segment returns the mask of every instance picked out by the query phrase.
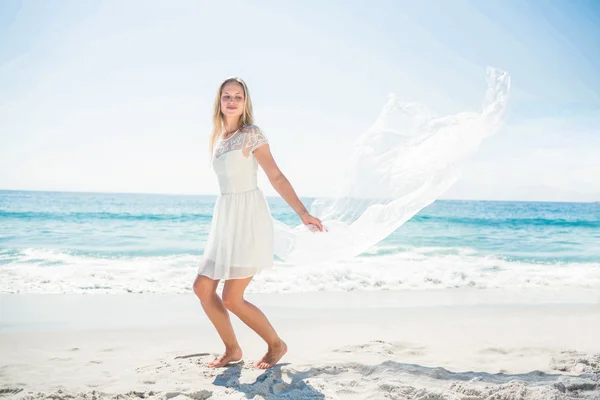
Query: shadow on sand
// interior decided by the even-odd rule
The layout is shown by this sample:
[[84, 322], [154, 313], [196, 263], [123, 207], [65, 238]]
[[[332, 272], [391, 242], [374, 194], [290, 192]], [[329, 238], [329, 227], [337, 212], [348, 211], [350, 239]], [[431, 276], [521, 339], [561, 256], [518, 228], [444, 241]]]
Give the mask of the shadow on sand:
[[281, 368], [290, 364], [285, 363], [279, 364], [265, 371], [256, 378], [255, 382], [246, 384], [239, 381], [244, 364], [242, 360], [241, 362], [227, 366], [222, 373], [215, 377], [213, 384], [237, 390], [242, 393], [248, 398], [253, 398], [258, 395], [268, 398], [279, 397], [305, 399], [323, 399], [325, 396], [313, 387], [301, 379], [297, 380], [292, 379], [290, 383], [286, 382], [283, 378]]
[[[235, 389], [249, 398], [259, 395], [268, 399], [287, 398], [310, 399], [322, 399], [326, 396], [306, 381], [318, 377], [325, 379], [343, 374], [354, 377], [361, 376], [360, 382], [348, 378], [336, 380], [333, 390], [339, 395], [383, 395], [385, 391], [394, 398], [416, 399], [428, 393], [430, 399], [438, 399], [439, 390], [423, 388], [424, 378], [436, 382], [435, 386], [439, 388], [440, 384], [458, 395], [467, 390], [471, 400], [486, 399], [498, 392], [506, 393], [510, 392], [521, 393], [523, 399], [538, 399], [540, 394], [568, 394], [585, 395], [600, 393], [599, 376], [595, 374], [568, 375], [547, 373], [537, 370], [526, 373], [514, 374], [479, 372], [472, 371], [454, 372], [441, 367], [430, 367], [393, 361], [385, 361], [376, 365], [349, 363], [311, 368], [299, 371], [288, 368], [281, 369], [291, 364], [279, 364], [258, 376], [254, 382], [246, 384], [239, 381], [244, 366], [243, 362], [228, 367], [213, 380], [215, 385]], [[421, 389], [410, 386], [415, 382], [420, 382]], [[486, 384], [486, 390], [473, 383]], [[530, 390], [523, 391], [527, 386]]]

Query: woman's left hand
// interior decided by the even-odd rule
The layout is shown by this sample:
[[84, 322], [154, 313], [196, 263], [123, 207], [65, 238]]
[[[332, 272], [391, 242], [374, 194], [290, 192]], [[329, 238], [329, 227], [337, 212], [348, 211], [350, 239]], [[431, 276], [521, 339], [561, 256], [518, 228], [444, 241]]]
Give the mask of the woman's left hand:
[[[305, 215], [301, 216], [302, 221], [305, 225], [313, 225], [317, 227], [319, 231], [323, 231], [327, 232], [327, 229], [323, 227], [322, 223], [320, 219], [315, 217], [308, 213]], [[309, 227], [310, 230], [310, 226]]]

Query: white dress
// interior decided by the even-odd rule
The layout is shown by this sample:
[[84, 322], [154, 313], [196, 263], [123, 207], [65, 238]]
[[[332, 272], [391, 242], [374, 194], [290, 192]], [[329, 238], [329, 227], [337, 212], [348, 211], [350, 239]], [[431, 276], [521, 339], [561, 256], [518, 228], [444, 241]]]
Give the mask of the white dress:
[[254, 275], [260, 271], [273, 266], [274, 247], [273, 238], [273, 224], [269, 208], [263, 193], [257, 185], [257, 175], [258, 163], [253, 152], [257, 148], [269, 142], [258, 126], [244, 126], [226, 139], [221, 138], [216, 144], [212, 156], [212, 166], [217, 176], [221, 193], [217, 197], [206, 247], [197, 273], [216, 280], [246, 278]]

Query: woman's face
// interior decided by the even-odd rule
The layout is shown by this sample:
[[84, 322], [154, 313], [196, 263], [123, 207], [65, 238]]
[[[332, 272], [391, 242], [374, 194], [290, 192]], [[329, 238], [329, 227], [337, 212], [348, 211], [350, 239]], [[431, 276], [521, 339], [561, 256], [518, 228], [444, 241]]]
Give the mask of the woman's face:
[[243, 114], [244, 102], [244, 93], [243, 88], [241, 84], [237, 82], [228, 82], [223, 88], [221, 96], [221, 111], [225, 116], [232, 117], [239, 117]]

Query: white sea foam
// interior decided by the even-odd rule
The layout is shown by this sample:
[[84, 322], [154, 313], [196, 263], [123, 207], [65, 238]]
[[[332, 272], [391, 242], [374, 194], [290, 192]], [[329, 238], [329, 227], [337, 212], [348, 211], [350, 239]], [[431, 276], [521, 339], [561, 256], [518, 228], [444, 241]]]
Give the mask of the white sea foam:
[[[588, 288], [600, 288], [600, 263], [561, 263], [545, 264], [511, 261], [478, 255], [474, 250], [467, 248], [458, 249], [452, 254], [444, 254], [435, 248], [421, 247], [387, 255], [359, 257], [349, 261], [328, 264], [296, 266], [278, 263], [274, 269], [263, 272], [255, 277], [248, 291], [266, 293], [326, 291], [393, 290], [426, 290], [456, 288]], [[190, 291], [200, 255], [186, 255], [157, 257], [97, 258], [74, 255], [56, 250], [24, 249], [17, 255], [0, 254], [0, 293], [185, 293]]]

